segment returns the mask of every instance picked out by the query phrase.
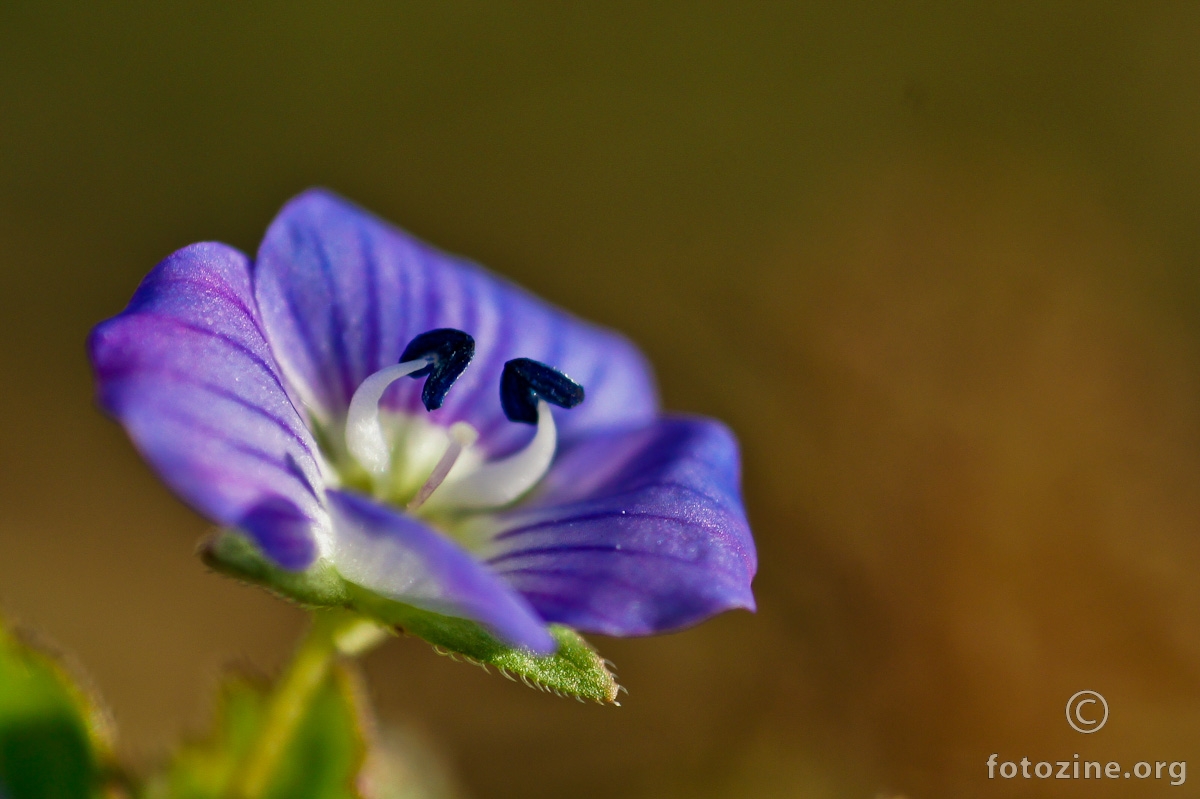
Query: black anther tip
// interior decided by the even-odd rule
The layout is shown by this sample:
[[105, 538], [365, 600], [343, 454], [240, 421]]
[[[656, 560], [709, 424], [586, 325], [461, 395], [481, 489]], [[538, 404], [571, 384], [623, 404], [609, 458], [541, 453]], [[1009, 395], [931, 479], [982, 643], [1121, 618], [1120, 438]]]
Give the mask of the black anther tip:
[[450, 388], [470, 363], [475, 351], [475, 340], [468, 334], [457, 329], [443, 328], [428, 331], [417, 336], [408, 344], [400, 358], [400, 363], [425, 358], [429, 364], [408, 376], [416, 379], [428, 377], [422, 389], [422, 401], [428, 411], [440, 408]]
[[518, 358], [506, 362], [501, 378], [500, 391], [502, 409], [509, 421], [533, 424], [537, 423], [537, 400], [541, 399], [553, 405], [564, 408], [571, 408], [583, 401], [585, 392], [583, 387], [559, 371], [542, 363], [526, 358]]

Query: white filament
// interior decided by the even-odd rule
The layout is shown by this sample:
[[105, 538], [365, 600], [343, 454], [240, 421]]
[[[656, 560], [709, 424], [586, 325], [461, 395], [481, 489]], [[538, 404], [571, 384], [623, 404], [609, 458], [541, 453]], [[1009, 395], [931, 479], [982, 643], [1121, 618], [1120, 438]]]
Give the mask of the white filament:
[[[428, 477], [407, 506], [407, 510], [414, 511], [426, 504], [441, 509], [481, 509], [498, 507], [511, 503], [535, 486], [549, 469], [557, 447], [557, 431], [549, 403], [538, 399], [536, 433], [524, 449], [502, 460], [479, 464], [479, 455], [472, 449], [479, 433], [470, 425], [460, 421], [449, 428], [447, 445]], [[347, 412], [345, 439], [347, 450], [374, 479], [377, 489], [382, 491], [383, 479], [391, 472], [393, 448], [384, 429], [379, 403], [388, 385], [425, 367], [428, 359], [418, 359], [387, 367], [367, 377], [354, 393]], [[418, 466], [411, 451], [399, 467]]]
[[424, 484], [406, 507], [411, 512], [421, 506], [445, 480], [463, 452], [465, 448], [470, 447], [478, 439], [478, 432], [469, 423], [457, 422], [451, 426], [449, 431], [450, 443]]
[[391, 458], [391, 448], [385, 436], [380, 417], [379, 402], [384, 392], [390, 384], [428, 365], [429, 361], [423, 358], [397, 364], [383, 369], [371, 375], [362, 382], [352, 397], [347, 414], [345, 438], [348, 451], [368, 472], [377, 477], [386, 474], [389, 470]]
[[542, 400], [538, 400], [537, 428], [534, 437], [524, 449], [502, 460], [485, 463], [460, 477], [454, 476], [442, 483], [432, 495], [429, 502], [430, 506], [475, 509], [498, 507], [510, 503], [528, 491], [541, 480], [553, 460], [557, 442], [557, 432], [549, 404]]

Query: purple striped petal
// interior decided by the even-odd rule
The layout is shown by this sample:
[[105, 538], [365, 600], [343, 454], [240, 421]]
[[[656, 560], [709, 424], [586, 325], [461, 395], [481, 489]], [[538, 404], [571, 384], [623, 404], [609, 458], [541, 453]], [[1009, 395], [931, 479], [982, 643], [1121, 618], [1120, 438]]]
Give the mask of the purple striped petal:
[[286, 393], [278, 367], [265, 338], [252, 293], [248, 260], [240, 253], [222, 244], [202, 243], [180, 250], [163, 261], [147, 276], [123, 313], [95, 327], [88, 343], [101, 406], [121, 422], [144, 457], [186, 502], [218, 524], [244, 527], [273, 559], [288, 568], [303, 568], [316, 556], [312, 527], [326, 518], [318, 491], [323, 486], [312, 437]]
[[738, 449], [733, 435], [722, 425], [711, 420], [669, 417], [647, 426], [592, 437], [563, 449], [531, 505], [493, 517], [500, 530], [483, 554], [488, 563], [528, 600], [543, 618], [587, 631], [620, 636], [658, 633], [688, 626], [726, 609], [755, 607], [750, 585], [756, 569], [756, 553], [740, 498]]
[[331, 489], [327, 494], [334, 521], [335, 539], [329, 558], [344, 578], [389, 598], [432, 612], [477, 621], [506, 643], [542, 654], [553, 653], [556, 644], [528, 602], [457, 544], [413, 518], [398, 513], [367, 498]]
[[[459, 328], [476, 338], [476, 357], [432, 419], [446, 425], [459, 420], [469, 421], [481, 432], [481, 444], [494, 456], [522, 446], [532, 433], [527, 427], [509, 423], [501, 411], [498, 391], [503, 362], [516, 357], [532, 358], [558, 368], [586, 387], [587, 401], [569, 412], [555, 412], [563, 441], [602, 427], [648, 422], [656, 412], [657, 402], [650, 369], [637, 349], [619, 334], [584, 323], [475, 265], [436, 250], [326, 191], [312, 190], [292, 200], [269, 227], [255, 266], [255, 291], [270, 340], [286, 372], [304, 400], [327, 419], [341, 418], [357, 385], [370, 374], [397, 361], [407, 343], [418, 334], [436, 328]], [[419, 380], [401, 380], [385, 395], [384, 404], [422, 415]]]
[[317, 546], [311, 531], [312, 520], [290, 502], [275, 495], [252, 507], [235, 525], [250, 535], [264, 552], [269, 553], [274, 560], [286, 569], [303, 570], [314, 561], [317, 555]]

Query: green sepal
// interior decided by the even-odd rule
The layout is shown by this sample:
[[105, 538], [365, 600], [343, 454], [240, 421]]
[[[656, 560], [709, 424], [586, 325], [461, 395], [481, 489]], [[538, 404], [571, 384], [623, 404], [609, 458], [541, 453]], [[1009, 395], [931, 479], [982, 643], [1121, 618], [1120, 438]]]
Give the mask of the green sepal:
[[103, 713], [56, 659], [13, 634], [0, 622], [0, 795], [9, 799], [69, 799], [104, 796], [106, 785], [115, 775], [111, 762], [110, 727]]
[[548, 626], [559, 647], [553, 655], [539, 656], [505, 645], [473, 621], [430, 612], [383, 597], [343, 579], [337, 571], [321, 560], [304, 572], [289, 572], [273, 564], [245, 537], [233, 531], [220, 531], [206, 541], [200, 551], [207, 565], [223, 574], [264, 587], [277, 594], [308, 607], [344, 607], [428, 642], [444, 654], [465, 659], [483, 667], [494, 666], [502, 675], [558, 695], [615, 704], [620, 688], [606, 662], [574, 629], [557, 623]]
[[234, 531], [220, 530], [204, 540], [200, 547], [200, 555], [207, 566], [225, 575], [261, 586], [280, 596], [308, 607], [345, 607], [350, 600], [345, 581], [327, 562], [319, 560], [307, 570], [295, 572], [283, 569], [268, 560], [248, 538]]
[[[371, 722], [360, 699], [359, 681], [347, 663], [334, 664], [319, 688], [307, 701], [303, 716], [274, 767], [260, 799], [356, 799], [359, 795], [354, 788], [366, 755]], [[150, 779], [143, 799], [221, 799], [235, 794], [248, 755], [259, 738], [268, 713], [270, 686], [263, 681], [241, 673], [228, 676], [219, 691], [213, 728], [207, 738], [180, 747], [163, 772]]]

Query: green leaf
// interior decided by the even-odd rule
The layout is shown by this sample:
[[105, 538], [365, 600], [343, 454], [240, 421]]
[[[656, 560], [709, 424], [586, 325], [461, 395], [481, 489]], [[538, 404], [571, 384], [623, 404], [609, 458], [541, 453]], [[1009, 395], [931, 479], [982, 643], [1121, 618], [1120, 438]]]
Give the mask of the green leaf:
[[388, 599], [343, 579], [329, 564], [320, 561], [305, 572], [288, 572], [268, 561], [246, 537], [231, 531], [220, 532], [203, 544], [202, 555], [209, 567], [230, 576], [265, 587], [276, 594], [309, 607], [343, 607], [423, 639], [445, 653], [486, 667], [493, 666], [503, 675], [558, 695], [615, 704], [620, 688], [606, 663], [576, 631], [564, 625], [549, 625], [549, 630], [560, 646], [554, 655], [539, 657], [503, 644], [474, 621], [430, 612]]
[[[342, 663], [334, 666], [302, 710], [303, 716], [274, 767], [261, 799], [353, 799], [358, 796], [354, 786], [365, 758], [367, 722], [359, 698], [358, 682], [349, 665]], [[150, 781], [146, 799], [220, 799], [233, 793], [246, 759], [261, 734], [267, 715], [270, 693], [266, 684], [243, 675], [233, 675], [227, 679], [220, 690], [214, 727], [208, 739], [182, 747], [162, 774]]]
[[56, 660], [19, 639], [0, 624], [0, 795], [8, 799], [74, 799], [100, 795], [109, 749], [107, 728], [99, 711]]
[[254, 742], [265, 708], [266, 692], [264, 687], [241, 675], [237, 675], [227, 679], [220, 689], [213, 730], [207, 740], [186, 745], [179, 750], [165, 772], [148, 782], [147, 796], [156, 798], [189, 799], [208, 799], [223, 796], [233, 779], [240, 763]]

